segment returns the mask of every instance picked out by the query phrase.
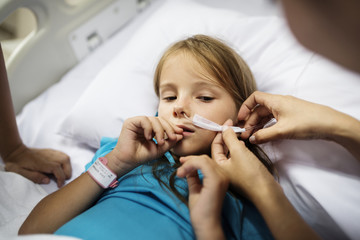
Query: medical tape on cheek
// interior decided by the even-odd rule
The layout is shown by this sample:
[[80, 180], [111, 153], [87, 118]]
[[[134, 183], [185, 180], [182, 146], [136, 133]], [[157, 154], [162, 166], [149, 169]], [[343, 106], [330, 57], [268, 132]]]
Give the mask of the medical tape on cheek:
[[[224, 126], [220, 125], [205, 118], [197, 114], [195, 114], [192, 120], [188, 117], [185, 114], [186, 118], [187, 118], [192, 121], [194, 125], [211, 131], [221, 132], [224, 130]], [[262, 125], [260, 124], [253, 127], [243, 128], [232, 126], [231, 127], [234, 131], [236, 133], [240, 133], [244, 132], [248, 130], [254, 129], [260, 127], [265, 128], [269, 127], [273, 125], [277, 122], [275, 118], [273, 118], [264, 125]]]
[[[220, 125], [205, 118], [197, 114], [195, 114], [192, 120], [192, 121], [194, 125], [211, 131], [222, 132], [224, 128], [224, 126]], [[243, 128], [231, 126], [235, 133], [239, 133], [247, 131], [245, 130], [247, 129]]]

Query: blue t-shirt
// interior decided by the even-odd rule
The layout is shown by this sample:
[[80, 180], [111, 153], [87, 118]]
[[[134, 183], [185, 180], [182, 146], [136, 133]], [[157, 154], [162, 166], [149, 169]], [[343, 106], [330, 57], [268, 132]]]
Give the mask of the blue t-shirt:
[[[58, 235], [64, 235], [76, 237], [84, 239], [196, 239], [190, 220], [188, 207], [182, 202], [170, 191], [158, 182], [152, 172], [152, 162], [138, 167], [118, 179], [120, 184], [115, 188], [106, 190], [99, 199], [96, 204], [64, 225], [54, 233]], [[261, 216], [253, 205], [244, 199], [240, 200], [227, 194], [225, 198], [222, 213], [222, 224], [227, 239], [272, 239], [271, 234]], [[101, 142], [101, 147], [96, 153], [93, 159], [86, 167], [86, 169], [98, 158], [107, 154], [116, 146], [117, 139], [103, 138]], [[188, 189], [186, 179], [176, 178], [175, 183], [177, 189], [183, 196], [188, 197]], [[164, 182], [169, 183], [169, 177], [174, 170], [170, 168], [160, 177]], [[171, 163], [175, 161], [168, 152], [165, 155]]]

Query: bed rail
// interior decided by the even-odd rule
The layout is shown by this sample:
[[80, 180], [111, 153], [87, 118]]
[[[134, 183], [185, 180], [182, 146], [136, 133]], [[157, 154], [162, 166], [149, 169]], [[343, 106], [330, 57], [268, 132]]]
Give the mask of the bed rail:
[[37, 21], [37, 29], [32, 32], [15, 50], [8, 61], [7, 68], [14, 106], [16, 113], [18, 113], [26, 103], [38, 95], [44, 90], [56, 82], [70, 69], [95, 48], [109, 37], [135, 15], [139, 7], [143, 7], [144, 1], [134, 0], [88, 0], [76, 6], [71, 6], [63, 0], [0, 0], [0, 23], [18, 8], [27, 8], [33, 12]]

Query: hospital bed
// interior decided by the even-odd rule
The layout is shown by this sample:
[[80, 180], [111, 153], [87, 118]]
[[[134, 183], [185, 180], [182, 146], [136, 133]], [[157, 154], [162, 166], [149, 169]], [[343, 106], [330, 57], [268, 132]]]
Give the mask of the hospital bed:
[[[239, 52], [248, 63], [254, 74], [259, 90], [272, 93], [293, 95], [311, 101], [327, 105], [360, 119], [360, 76], [344, 69], [305, 49], [293, 38], [277, 6], [265, 0], [250, 1], [182, 0], [110, 0], [106, 1], [86, 0], [75, 6], [70, 6], [64, 1], [32, 0], [1, 0], [0, 5], [0, 22], [20, 6], [33, 10], [39, 27], [17, 49], [9, 61], [7, 68], [20, 133], [25, 144], [32, 147], [58, 149], [70, 155], [73, 172], [70, 182], [84, 171], [84, 165], [92, 158], [102, 136], [117, 137], [125, 118], [137, 115], [153, 115], [156, 111], [157, 100], [152, 87], [152, 76], [157, 62], [162, 52], [172, 42], [194, 34], [201, 33], [219, 37]], [[326, 239], [360, 239], [360, 232], [358, 225], [360, 218], [360, 164], [343, 148], [331, 142], [316, 140], [308, 141], [288, 140], [262, 145], [279, 171], [280, 182], [287, 196], [307, 222]], [[57, 188], [53, 181], [48, 185], [38, 185], [16, 174], [0, 171], [0, 238], [23, 239], [16, 236], [17, 230], [31, 210], [39, 200]], [[54, 236], [34, 236], [27, 239], [59, 239]]]

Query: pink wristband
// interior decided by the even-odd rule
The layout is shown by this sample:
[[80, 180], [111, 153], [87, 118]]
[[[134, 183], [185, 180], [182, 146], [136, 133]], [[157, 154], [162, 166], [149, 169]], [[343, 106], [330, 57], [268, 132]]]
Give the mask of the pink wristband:
[[107, 166], [108, 160], [104, 157], [100, 157], [95, 161], [87, 171], [92, 178], [103, 188], [114, 188], [118, 185], [117, 176], [114, 172], [110, 170]]

